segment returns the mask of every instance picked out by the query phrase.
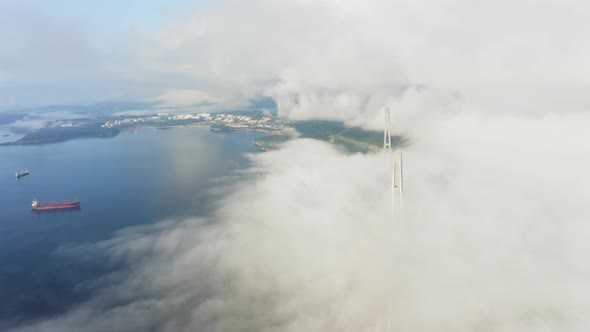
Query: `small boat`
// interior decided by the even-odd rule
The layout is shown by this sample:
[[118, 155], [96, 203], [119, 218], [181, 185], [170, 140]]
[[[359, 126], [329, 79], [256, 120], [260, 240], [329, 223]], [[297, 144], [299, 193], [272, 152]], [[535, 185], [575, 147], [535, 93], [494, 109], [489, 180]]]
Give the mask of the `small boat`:
[[66, 201], [55, 202], [53, 201], [40, 203], [35, 199], [32, 203], [32, 210], [37, 211], [57, 210], [74, 209], [80, 209], [80, 204], [79, 200], [73, 201], [68, 200]]
[[16, 178], [19, 179], [22, 177], [29, 175], [29, 171], [28, 168], [24, 170], [21, 170], [21, 172], [16, 172]]

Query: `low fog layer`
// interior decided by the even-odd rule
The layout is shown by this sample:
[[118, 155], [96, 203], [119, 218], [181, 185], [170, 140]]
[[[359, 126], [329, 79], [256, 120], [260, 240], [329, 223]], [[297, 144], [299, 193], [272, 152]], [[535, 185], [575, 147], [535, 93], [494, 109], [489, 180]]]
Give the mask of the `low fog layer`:
[[584, 174], [590, 168], [590, 148], [585, 144], [590, 117], [580, 114], [525, 117], [459, 115], [433, 123], [404, 150], [405, 162], [406, 207], [404, 220], [393, 220], [390, 214], [390, 157], [386, 152], [373, 155], [348, 155], [323, 142], [297, 139], [277, 151], [255, 155], [247, 177], [221, 202], [217, 211], [211, 218], [163, 222], [157, 225], [125, 229], [109, 240], [94, 244], [59, 249], [56, 254], [82, 260], [106, 259], [121, 270], [80, 287], [96, 290], [95, 297], [60, 317], [33, 324], [15, 331], [341, 331], [471, 331], [480, 332], [587, 331], [590, 327], [590, 262], [587, 258], [590, 230], [586, 199], [590, 196], [590, 183]]

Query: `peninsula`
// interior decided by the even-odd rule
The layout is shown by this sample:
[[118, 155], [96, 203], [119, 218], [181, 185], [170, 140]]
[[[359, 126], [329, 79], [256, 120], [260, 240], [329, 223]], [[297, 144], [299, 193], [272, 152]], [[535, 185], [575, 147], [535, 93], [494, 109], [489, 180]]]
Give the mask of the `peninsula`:
[[[283, 143], [295, 137], [316, 139], [329, 142], [344, 147], [347, 151], [365, 153], [378, 150], [382, 143], [382, 132], [364, 130], [358, 127], [347, 127], [343, 122], [314, 120], [308, 121], [291, 121], [280, 118], [271, 112], [253, 111], [234, 111], [236, 112], [216, 113], [174, 114], [164, 113], [159, 113], [147, 115], [111, 115], [88, 119], [69, 119], [52, 121], [43, 128], [32, 131], [16, 141], [1, 143], [0, 146], [40, 144], [46, 144], [81, 138], [101, 138], [114, 137], [122, 131], [146, 128], [169, 128], [193, 126], [208, 126], [212, 131], [223, 132], [242, 130], [246, 130], [263, 132], [269, 134], [253, 141], [264, 151], [276, 149]], [[403, 143], [401, 137], [393, 137], [394, 145]]]

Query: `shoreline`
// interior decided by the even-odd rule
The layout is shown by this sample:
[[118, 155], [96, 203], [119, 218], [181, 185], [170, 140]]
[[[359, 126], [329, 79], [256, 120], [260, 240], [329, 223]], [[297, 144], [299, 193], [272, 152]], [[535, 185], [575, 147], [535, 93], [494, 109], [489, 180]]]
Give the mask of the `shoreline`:
[[[172, 129], [181, 128], [204, 127], [208, 127], [211, 131], [216, 132], [250, 131], [264, 133], [270, 135], [283, 135], [284, 129], [249, 128], [240, 128], [228, 127], [223, 130], [215, 130], [212, 126], [215, 124], [207, 123], [193, 123], [191, 124], [156, 126], [143, 126], [120, 128], [116, 128], [116, 132], [112, 132], [107, 135], [83, 135], [61, 139], [54, 138], [38, 140], [22, 141], [25, 136], [16, 141], [4, 142], [0, 143], [0, 146], [14, 146], [37, 145], [42, 145], [62, 142], [79, 139], [90, 138], [109, 138], [116, 137], [121, 132], [126, 132], [147, 129]], [[263, 147], [258, 144], [254, 143], [258, 146]]]
[[[238, 126], [229, 126], [221, 122], [197, 121], [199, 122], [169, 123], [141, 123], [118, 126], [105, 126], [105, 122], [94, 122], [71, 127], [46, 128], [30, 133], [16, 141], [0, 143], [0, 146], [10, 146], [41, 145], [64, 142], [71, 140], [87, 138], [110, 138], [115, 137], [121, 132], [148, 129], [158, 129], [163, 130], [179, 128], [187, 128], [208, 127], [210, 131], [222, 133], [244, 131], [266, 134], [251, 141], [259, 147], [261, 151], [276, 150], [283, 143], [294, 137], [293, 132], [299, 132], [298, 137], [315, 139], [343, 147], [348, 151], [354, 153], [373, 153], [381, 149], [377, 142], [381, 140], [382, 134], [365, 131], [354, 127], [348, 128], [343, 124], [338, 122], [322, 121], [297, 122], [292, 125], [278, 124], [264, 127], [254, 124], [250, 127], [242, 125]], [[404, 138], [398, 137], [395, 144], [404, 144]], [[350, 135], [342, 135], [344, 128]]]

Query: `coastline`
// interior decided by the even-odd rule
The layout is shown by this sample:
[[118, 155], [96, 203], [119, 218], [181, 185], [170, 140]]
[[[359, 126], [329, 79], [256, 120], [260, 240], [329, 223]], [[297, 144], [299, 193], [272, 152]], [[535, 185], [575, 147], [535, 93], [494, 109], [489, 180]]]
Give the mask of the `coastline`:
[[[359, 127], [348, 127], [342, 122], [316, 120], [291, 122], [274, 118], [264, 118], [238, 121], [226, 114], [217, 114], [214, 120], [210, 115], [206, 120], [194, 120], [161, 116], [161, 117], [118, 119], [102, 118], [84, 122], [69, 122], [56, 126], [47, 127], [30, 133], [15, 141], [0, 143], [0, 146], [31, 145], [40, 145], [56, 143], [83, 138], [113, 138], [123, 131], [134, 131], [144, 129], [158, 129], [163, 130], [179, 128], [207, 127], [214, 132], [248, 131], [267, 134], [252, 141], [262, 151], [276, 150], [285, 142], [296, 137], [315, 139], [337, 145], [352, 153], [371, 153], [379, 151], [382, 137], [381, 133], [363, 130]], [[395, 145], [403, 145], [405, 141], [402, 136], [394, 136]]]
[[[97, 135], [91, 133], [87, 135], [80, 135], [73, 137], [59, 138], [51, 136], [43, 139], [26, 139], [27, 135], [15, 141], [5, 142], [0, 143], [0, 146], [8, 146], [43, 145], [63, 142], [71, 140], [89, 138], [109, 138], [116, 137], [121, 132], [128, 132], [146, 129], [159, 129], [164, 130], [180, 128], [207, 127], [214, 132], [226, 132], [243, 131], [258, 132], [273, 136], [283, 135], [285, 130], [279, 130], [275, 128], [271, 129], [263, 128], [242, 128], [228, 127], [223, 130], [216, 130], [211, 123], [193, 123], [189, 124], [169, 125], [160, 126], [154, 125], [128, 127], [122, 128], [109, 132], [109, 134]], [[272, 149], [272, 148], [257, 140], [253, 140], [253, 144], [257, 146], [263, 152]]]

